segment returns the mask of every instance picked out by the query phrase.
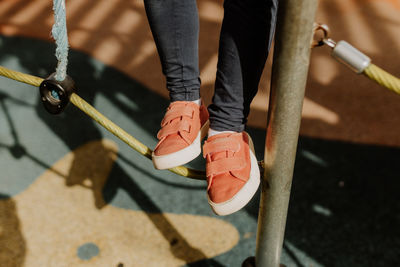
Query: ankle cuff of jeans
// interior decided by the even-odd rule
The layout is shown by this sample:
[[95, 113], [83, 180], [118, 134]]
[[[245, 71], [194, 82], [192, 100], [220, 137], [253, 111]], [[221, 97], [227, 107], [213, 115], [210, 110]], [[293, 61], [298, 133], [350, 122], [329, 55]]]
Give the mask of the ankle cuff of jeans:
[[217, 131], [227, 131], [242, 132], [245, 130], [245, 126], [244, 124], [236, 126], [229, 125], [225, 124], [223, 124], [220, 122], [213, 122], [211, 118], [210, 119], [210, 128]]
[[178, 101], [192, 101], [200, 99], [200, 91], [196, 91], [198, 92], [180, 92], [174, 93], [176, 92], [170, 92], [170, 100], [171, 102]]

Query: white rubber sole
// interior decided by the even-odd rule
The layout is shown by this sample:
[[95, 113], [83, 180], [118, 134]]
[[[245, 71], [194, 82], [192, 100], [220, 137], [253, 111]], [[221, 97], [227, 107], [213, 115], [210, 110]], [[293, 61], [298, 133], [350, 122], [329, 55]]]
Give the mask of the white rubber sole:
[[191, 161], [197, 157], [201, 152], [201, 140], [204, 139], [208, 132], [209, 124], [208, 120], [202, 127], [193, 143], [187, 147], [179, 151], [169, 154], [160, 156], [156, 156], [153, 151], [152, 156], [152, 161], [155, 168], [160, 170], [173, 168], [178, 166], [183, 165]]
[[254, 147], [253, 143], [249, 135], [246, 133], [249, 137], [250, 157], [251, 163], [250, 178], [239, 192], [235, 196], [228, 200], [224, 202], [220, 203], [215, 203], [210, 200], [208, 196], [208, 201], [211, 207], [215, 214], [222, 216], [228, 215], [233, 213], [243, 208], [252, 198], [256, 192], [260, 184], [260, 172], [257, 160], [255, 156]]

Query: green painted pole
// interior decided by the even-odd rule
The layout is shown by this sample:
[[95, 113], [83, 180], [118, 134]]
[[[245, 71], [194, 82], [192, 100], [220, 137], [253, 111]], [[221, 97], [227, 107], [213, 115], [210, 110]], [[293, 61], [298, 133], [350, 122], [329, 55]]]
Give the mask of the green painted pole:
[[313, 26], [317, 5], [317, 0], [281, 0], [279, 4], [278, 17], [275, 41], [270, 100], [268, 116], [266, 142], [264, 162], [265, 162], [264, 177], [262, 181], [262, 191], [259, 214], [256, 253], [256, 267], [279, 267], [282, 249], [295, 160], [300, 125], [302, 108], [309, 65], [310, 49], [313, 33]]

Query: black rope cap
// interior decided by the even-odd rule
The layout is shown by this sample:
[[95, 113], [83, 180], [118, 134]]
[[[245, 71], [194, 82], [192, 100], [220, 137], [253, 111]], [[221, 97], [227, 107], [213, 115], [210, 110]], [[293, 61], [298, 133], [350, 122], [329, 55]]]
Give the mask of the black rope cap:
[[41, 83], [39, 87], [41, 98], [42, 103], [47, 111], [52, 114], [60, 114], [65, 108], [69, 104], [71, 94], [75, 91], [75, 83], [70, 76], [67, 75], [63, 81], [59, 81], [55, 79], [55, 73], [53, 73]]

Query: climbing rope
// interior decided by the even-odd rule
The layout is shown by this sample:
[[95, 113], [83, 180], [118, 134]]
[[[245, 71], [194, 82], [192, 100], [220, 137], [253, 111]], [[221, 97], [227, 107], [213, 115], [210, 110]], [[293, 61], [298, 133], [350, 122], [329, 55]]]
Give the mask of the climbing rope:
[[[102, 126], [110, 132], [130, 146], [132, 148], [150, 160], [152, 157], [152, 150], [148, 147], [129, 134], [124, 130], [107, 118], [79, 96], [73, 92], [70, 98], [70, 102], [85, 113]], [[40, 86], [44, 79], [12, 70], [8, 69], [4, 67], [0, 66], [0, 75], [17, 81], [32, 85], [38, 87]], [[202, 171], [191, 169], [183, 166], [179, 166], [174, 168], [169, 169], [169, 171], [182, 176], [199, 180], [205, 180], [205, 173]]]
[[363, 72], [364, 76], [365, 75], [379, 84], [393, 91], [398, 94], [400, 94], [400, 79], [390, 74], [377, 66], [373, 64], [370, 64]]
[[334, 42], [330, 37], [330, 31], [328, 26], [324, 24], [314, 24], [314, 33], [321, 31], [323, 32], [323, 37], [318, 40], [314, 40], [312, 47], [328, 45], [332, 50], [331, 56], [348, 67], [358, 74], [363, 74], [367, 77], [376, 82], [382, 86], [400, 95], [400, 79], [390, 74], [382, 69], [371, 63], [371, 59], [360, 51], [348, 43], [344, 41]]
[[4, 67], [0, 66], [0, 75], [17, 81], [32, 85], [36, 87], [40, 87], [39, 86], [43, 80], [43, 79], [38, 77], [27, 74], [22, 73], [12, 70], [8, 69]]
[[68, 61], [68, 51], [69, 47], [68, 40], [66, 20], [65, 0], [53, 0], [53, 4], [54, 16], [55, 21], [53, 25], [51, 33], [56, 43], [56, 57], [58, 61], [56, 70], [55, 79], [59, 81], [63, 81], [66, 78]]

